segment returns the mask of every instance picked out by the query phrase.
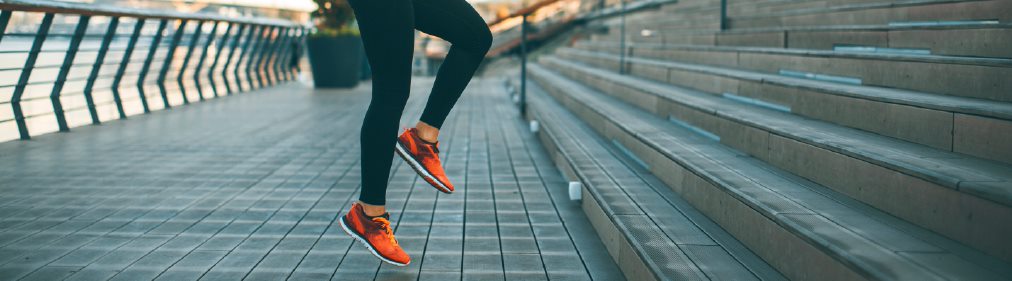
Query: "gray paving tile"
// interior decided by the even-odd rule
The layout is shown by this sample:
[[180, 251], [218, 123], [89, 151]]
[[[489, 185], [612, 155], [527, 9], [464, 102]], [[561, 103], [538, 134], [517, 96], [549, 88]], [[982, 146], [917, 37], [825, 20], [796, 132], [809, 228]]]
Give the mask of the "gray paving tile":
[[[41, 135], [28, 142], [0, 143], [0, 158], [17, 157], [20, 165], [0, 164], [0, 279], [39, 278], [49, 280], [195, 280], [326, 280], [472, 280], [537, 280], [554, 277], [577, 280], [590, 274], [583, 264], [543, 267], [541, 254], [579, 256], [575, 248], [553, 247], [550, 241], [570, 239], [570, 235], [595, 235], [586, 232], [574, 233], [562, 224], [583, 214], [559, 211], [542, 182], [560, 178], [543, 152], [538, 141], [524, 134], [522, 124], [512, 122], [515, 110], [501, 89], [501, 81], [493, 78], [475, 80], [446, 124], [441, 147], [449, 174], [458, 184], [458, 192], [450, 195], [435, 193], [406, 166], [396, 166], [387, 197], [401, 243], [415, 260], [408, 268], [383, 265], [332, 223], [355, 197], [359, 180], [357, 134], [369, 88], [318, 92], [296, 85], [176, 108], [171, 111], [97, 126], [74, 128], [74, 134]], [[408, 121], [422, 111], [425, 96], [413, 97], [403, 116]], [[415, 91], [428, 92], [430, 78], [417, 78]], [[603, 260], [609, 259], [601, 244], [599, 251], [589, 251]]]

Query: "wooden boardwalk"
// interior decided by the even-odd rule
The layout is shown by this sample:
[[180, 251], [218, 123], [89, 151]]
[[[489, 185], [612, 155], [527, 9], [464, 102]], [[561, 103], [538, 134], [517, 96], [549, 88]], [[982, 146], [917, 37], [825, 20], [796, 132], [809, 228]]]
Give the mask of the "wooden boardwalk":
[[[455, 195], [440, 194], [420, 180], [409, 167], [396, 158], [388, 202], [398, 239], [415, 260], [407, 268], [384, 265], [351, 239], [333, 221], [357, 196], [359, 173], [358, 131], [368, 99], [368, 85], [352, 90], [316, 91], [297, 83], [186, 106], [96, 126], [76, 128], [73, 132], [40, 136], [32, 140], [0, 143], [0, 280], [243, 280], [549, 280], [619, 280], [623, 278], [576, 202], [568, 201], [565, 181], [521, 121], [497, 78], [474, 80], [444, 127], [442, 151], [450, 178], [459, 186]], [[412, 97], [401, 124], [413, 124], [422, 108], [432, 80], [416, 77]]]

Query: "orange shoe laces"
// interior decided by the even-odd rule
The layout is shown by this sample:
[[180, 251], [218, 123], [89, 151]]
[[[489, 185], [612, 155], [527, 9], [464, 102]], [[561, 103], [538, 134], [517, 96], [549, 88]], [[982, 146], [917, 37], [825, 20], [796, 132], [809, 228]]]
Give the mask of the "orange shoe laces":
[[381, 229], [382, 230], [386, 233], [386, 237], [390, 240], [391, 244], [397, 246], [398, 244], [393, 233], [392, 229], [391, 229], [389, 220], [386, 219], [382, 217], [374, 217], [376, 218], [372, 218], [373, 222], [379, 224]]

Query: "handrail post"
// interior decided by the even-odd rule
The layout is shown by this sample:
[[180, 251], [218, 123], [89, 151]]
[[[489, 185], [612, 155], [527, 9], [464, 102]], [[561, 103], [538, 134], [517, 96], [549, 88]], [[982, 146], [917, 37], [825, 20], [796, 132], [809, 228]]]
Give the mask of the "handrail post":
[[201, 75], [201, 70], [207, 58], [211, 45], [215, 40], [218, 34], [218, 29], [220, 22], [215, 21], [212, 26], [211, 31], [209, 32], [200, 57], [195, 68], [193, 72], [193, 77], [194, 84], [201, 99], [204, 100], [203, 87], [200, 81]]
[[[300, 35], [298, 39], [298, 43], [297, 45], [300, 54], [305, 54], [306, 50], [306, 38], [308, 35], [308, 29], [304, 26], [299, 28], [300, 30]], [[296, 62], [293, 75], [297, 77], [294, 79], [298, 79], [297, 75], [301, 75], [302, 71], [301, 64], [302, 63]]]
[[727, 30], [728, 26], [727, 17], [727, 1], [729, 0], [720, 0], [720, 30]]
[[273, 69], [274, 76], [274, 80], [278, 83], [284, 82], [284, 78], [281, 74], [281, 62], [284, 61], [284, 55], [288, 53], [288, 49], [290, 49], [291, 45], [289, 41], [291, 37], [291, 27], [281, 27], [281, 32], [278, 36], [277, 54], [274, 58], [274, 62], [271, 66]]
[[241, 63], [243, 62], [243, 58], [247, 58], [251, 52], [249, 46], [256, 36], [256, 34], [263, 28], [258, 25], [251, 26], [248, 34], [246, 40], [243, 41], [243, 45], [240, 49], [240, 53], [235, 65], [234, 72], [234, 80], [236, 85], [237, 91], [241, 92], [244, 91], [242, 85], [243, 83], [240, 78], [240, 74], [242, 70], [241, 66], [245, 66]]
[[266, 79], [265, 77], [266, 75], [264, 67], [266, 63], [270, 56], [274, 43], [272, 39], [274, 35], [278, 28], [273, 26], [272, 25], [263, 38], [258, 57], [256, 64], [254, 66], [254, 72], [256, 75], [257, 81], [259, 88], [263, 88], [268, 85], [265, 81]]
[[[138, 18], [135, 23], [134, 29], [128, 42], [122, 58], [119, 63], [119, 66], [111, 84], [111, 89], [115, 103], [116, 103], [120, 119], [124, 119], [127, 118], [122, 102], [122, 100], [119, 89], [124, 74], [128, 66], [133, 53], [146, 20], [142, 18]], [[147, 105], [144, 99], [142, 97], [141, 101], [146, 113], [147, 111]]]
[[6, 28], [12, 15], [12, 11], [6, 10], [2, 10], [4, 11], [0, 11], [0, 40], [1, 42], [6, 32]]
[[274, 78], [274, 71], [273, 64], [276, 58], [278, 50], [281, 46], [281, 40], [284, 30], [284, 29], [280, 27], [276, 27], [271, 42], [270, 51], [266, 59], [262, 62], [261, 66], [264, 78], [268, 86], [274, 86], [277, 82]]
[[269, 70], [270, 70], [268, 66], [272, 60], [278, 44], [278, 38], [280, 38], [280, 27], [272, 27], [272, 31], [267, 35], [268, 43], [263, 52], [264, 54], [258, 65], [258, 72], [261, 74], [257, 77], [262, 77], [261, 83], [261, 87], [273, 85]]
[[158, 47], [164, 35], [164, 31], [168, 23], [168, 19], [161, 19], [156, 32], [149, 48], [146, 59], [137, 80], [136, 86], [138, 90], [140, 99], [145, 113], [150, 113], [150, 109], [147, 100], [147, 96], [144, 89], [146, 76], [150, 69], [151, 64]]
[[[119, 21], [119, 17], [112, 17], [101, 42], [96, 59], [93, 65], [85, 86], [83, 92], [93, 125], [102, 123], [97, 113], [97, 110], [92, 93], [93, 88], [100, 72], [111, 43], [115, 36]], [[114, 101], [120, 113], [123, 111], [121, 102], [120, 102], [118, 93], [114, 92]]]
[[[171, 40], [165, 57], [157, 79], [157, 84], [160, 91], [164, 107], [165, 109], [172, 108], [168, 98], [168, 92], [165, 84], [165, 80], [174, 60], [175, 52], [184, 33], [188, 20], [182, 19], [176, 29]], [[189, 100], [183, 91], [182, 96], [184, 104], [188, 104]]]
[[[228, 80], [228, 70], [235, 55], [242, 39], [243, 32], [247, 30], [248, 24], [241, 24], [235, 34], [233, 42], [225, 63], [222, 68], [222, 81], [226, 88], [226, 94], [230, 96], [234, 92], [232, 87]], [[237, 66], [239, 62], [237, 61], [235, 65]], [[239, 50], [241, 55], [242, 50]]]
[[221, 38], [220, 43], [215, 46], [216, 48], [214, 57], [210, 66], [209, 66], [207, 75], [209, 84], [215, 97], [220, 97], [217, 86], [214, 79], [215, 69], [217, 68], [221, 55], [225, 50], [225, 44], [227, 43], [235, 24], [228, 22], [228, 25]]
[[521, 24], [521, 39], [520, 43], [521, 55], [521, 68], [519, 102], [519, 109], [521, 116], [526, 115], [526, 90], [527, 76], [526, 72], [527, 54], [527, 29], [528, 19], [527, 21], [528, 14], [523, 14]]
[[626, 74], [626, 8], [626, 0], [620, 0], [620, 38], [620, 51], [619, 70], [619, 74]]
[[246, 79], [248, 83], [250, 90], [253, 90], [258, 88], [255, 83], [255, 75], [253, 71], [254, 67], [257, 63], [259, 57], [261, 46], [264, 40], [263, 38], [268, 31], [270, 27], [268, 26], [262, 26], [255, 35], [253, 45], [250, 50], [250, 55], [245, 66]]
[[[187, 52], [184, 56], [184, 58], [178, 73], [176, 77], [176, 81], [180, 92], [184, 99], [184, 103], [188, 103], [188, 98], [186, 94], [186, 90], [183, 81], [185, 76], [185, 72], [192, 58], [193, 53], [199, 40], [202, 30], [205, 21], [198, 21], [187, 48]], [[204, 100], [204, 96], [200, 95], [198, 100]], [[183, 31], [185, 32], [185, 28]]]
[[65, 114], [60, 97], [64, 85], [82, 41], [87, 29], [90, 16], [86, 15], [80, 15], [76, 26], [59, 72], [54, 82], [50, 96], [50, 99], [54, 110], [53, 111], [57, 121], [59, 131], [64, 132], [69, 131], [69, 127], [67, 123]]
[[43, 20], [39, 27], [21, 73], [19, 80], [14, 89], [11, 100], [12, 109], [15, 121], [18, 127], [20, 138], [27, 141], [30, 137], [25, 118], [20, 104], [21, 98], [24, 93], [42, 46], [47, 36], [53, 21], [54, 13], [45, 13]]
[[287, 82], [287, 77], [283, 71], [283, 63], [288, 56], [289, 49], [291, 48], [291, 37], [293, 34], [293, 28], [287, 26], [284, 30], [283, 36], [279, 38], [281, 38], [280, 49], [276, 58], [272, 66], [274, 68], [275, 80], [279, 82]]

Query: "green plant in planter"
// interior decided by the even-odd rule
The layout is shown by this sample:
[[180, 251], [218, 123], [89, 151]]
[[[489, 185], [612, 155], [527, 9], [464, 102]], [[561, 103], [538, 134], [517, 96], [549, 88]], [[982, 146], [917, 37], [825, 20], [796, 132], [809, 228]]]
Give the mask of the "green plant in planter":
[[311, 31], [307, 41], [307, 47], [315, 87], [322, 88], [344, 88], [353, 87], [358, 84], [362, 77], [361, 74], [365, 65], [365, 59], [360, 36], [355, 19], [353, 10], [347, 0], [313, 0], [318, 4], [318, 9], [312, 13], [315, 28]]
[[315, 28], [309, 36], [318, 37], [359, 36], [359, 31], [356, 24], [353, 10], [347, 0], [313, 0], [318, 5], [318, 9], [311, 13], [314, 22]]

